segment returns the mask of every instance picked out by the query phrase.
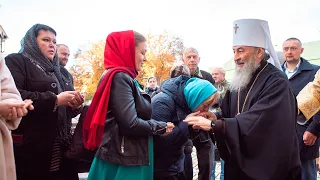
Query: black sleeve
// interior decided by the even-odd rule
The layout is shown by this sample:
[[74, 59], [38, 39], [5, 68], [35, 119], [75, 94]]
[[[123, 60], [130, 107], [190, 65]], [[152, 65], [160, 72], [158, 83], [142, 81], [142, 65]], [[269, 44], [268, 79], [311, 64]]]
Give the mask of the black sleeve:
[[72, 84], [73, 86], [74, 84], [74, 80], [72, 75], [70, 74], [72, 73], [69, 73]]
[[320, 133], [320, 114], [319, 112], [312, 117], [312, 121], [308, 127], [306, 131], [307, 131], [313, 134], [318, 137], [319, 137]]
[[227, 91], [224, 98], [223, 99], [220, 107], [222, 111], [222, 113], [221, 111], [222, 117], [228, 118], [231, 117], [230, 109], [231, 101], [231, 94], [230, 90], [227, 90]]
[[[135, 99], [133, 95], [133, 91], [136, 87], [132, 79], [124, 73], [117, 73], [113, 78], [112, 83], [109, 102], [109, 108], [117, 121], [119, 126], [120, 131], [125, 135], [127, 135], [139, 137], [148, 135], [152, 135], [163, 134], [166, 128], [166, 123], [162, 122], [156, 121], [152, 119], [145, 120], [138, 117], [135, 103]], [[140, 96], [136, 98], [144, 98]]]
[[201, 74], [202, 74], [204, 79], [208, 81], [213, 85], [215, 85], [215, 82], [211, 74], [205, 71], [201, 70]]
[[35, 108], [32, 113], [43, 112], [52, 112], [54, 108], [57, 96], [52, 92], [50, 91], [43, 92], [31, 91], [26, 90], [26, 86], [28, 82], [27, 77], [26, 67], [26, 63], [23, 58], [17, 55], [8, 55], [5, 59], [8, 67], [14, 79], [16, 86], [20, 93], [23, 100], [27, 99], [31, 99], [34, 103]]

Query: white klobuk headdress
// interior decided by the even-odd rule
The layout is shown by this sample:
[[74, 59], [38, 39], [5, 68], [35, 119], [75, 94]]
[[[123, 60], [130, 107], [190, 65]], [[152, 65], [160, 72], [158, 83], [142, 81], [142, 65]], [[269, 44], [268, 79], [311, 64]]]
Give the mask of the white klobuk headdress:
[[241, 19], [239, 20], [234, 21], [233, 26], [233, 46], [248, 46], [264, 48], [268, 53], [271, 56], [268, 60], [269, 64], [270, 63], [276, 67], [281, 70], [281, 67], [275, 50], [271, 41], [270, 31], [269, 29], [268, 22], [264, 20], [254, 19]]

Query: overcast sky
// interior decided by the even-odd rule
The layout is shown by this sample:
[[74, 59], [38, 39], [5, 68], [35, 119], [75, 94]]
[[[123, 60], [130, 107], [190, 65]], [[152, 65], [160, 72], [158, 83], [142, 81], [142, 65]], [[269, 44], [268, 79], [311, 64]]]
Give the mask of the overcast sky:
[[50, 26], [57, 31], [57, 43], [61, 43], [66, 44], [70, 47], [71, 53], [75, 53], [78, 47], [89, 42], [95, 42], [105, 38], [110, 32], [114, 31], [132, 29], [140, 32], [146, 34], [150, 32], [156, 34], [163, 32], [165, 30], [174, 35], [181, 36], [184, 40], [186, 46], [192, 46], [198, 49], [201, 57], [200, 67], [206, 70], [212, 66], [220, 66], [232, 57], [232, 41], [233, 21], [237, 19], [248, 18], [255, 18], [268, 20], [273, 44], [279, 48], [284, 40], [290, 37], [295, 37], [300, 38], [302, 42], [307, 42], [316, 40], [320, 40], [320, 0], [271, 0], [267, 1], [249, 0], [165, 0], [158, 1], [152, 0], [116, 0], [112, 1], [108, 0], [92, 0], [88, 1], [74, 0], [0, 0], [0, 25], [2, 25], [9, 37], [6, 43], [6, 53], [10, 53], [17, 52], [20, 48], [20, 41], [28, 29], [35, 23], [42, 23]]

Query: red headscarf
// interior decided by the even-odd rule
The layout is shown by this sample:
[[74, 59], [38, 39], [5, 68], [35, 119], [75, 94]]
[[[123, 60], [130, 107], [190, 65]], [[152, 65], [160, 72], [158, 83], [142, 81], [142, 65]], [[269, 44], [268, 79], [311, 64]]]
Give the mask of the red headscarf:
[[93, 150], [97, 148], [101, 143], [104, 130], [105, 120], [107, 113], [109, 101], [110, 93], [111, 86], [114, 75], [119, 72], [123, 72], [129, 75], [133, 78], [135, 78], [137, 74], [135, 66], [135, 46], [134, 33], [131, 29], [130, 31], [114, 32], [108, 35], [106, 42], [104, 54], [104, 67], [109, 70], [107, 72], [101, 81], [93, 98], [90, 106], [88, 110], [84, 121], [83, 130], [83, 136], [84, 146], [88, 149]]

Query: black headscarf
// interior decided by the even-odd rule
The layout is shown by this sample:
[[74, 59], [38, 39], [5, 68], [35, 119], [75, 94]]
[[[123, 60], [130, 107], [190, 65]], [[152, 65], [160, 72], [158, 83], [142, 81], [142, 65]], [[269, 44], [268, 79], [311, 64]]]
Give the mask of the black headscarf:
[[[58, 59], [57, 52], [54, 57], [53, 60], [49, 60], [41, 51], [36, 41], [38, 34], [40, 30], [49, 31], [56, 35], [56, 32], [50, 27], [46, 25], [40, 24], [36, 24], [29, 29], [24, 37], [21, 41], [21, 48], [19, 52], [20, 53], [27, 58], [36, 66], [44, 71], [47, 75], [51, 77], [56, 81], [58, 90], [58, 94], [66, 90], [65, 83], [63, 79], [60, 71], [60, 67]], [[71, 122], [69, 118], [68, 120], [67, 113], [67, 107], [63, 106], [59, 106], [57, 109], [58, 115], [57, 126], [58, 124], [58, 132], [57, 136], [59, 141], [65, 145], [69, 144], [71, 137], [70, 129], [71, 127]]]

